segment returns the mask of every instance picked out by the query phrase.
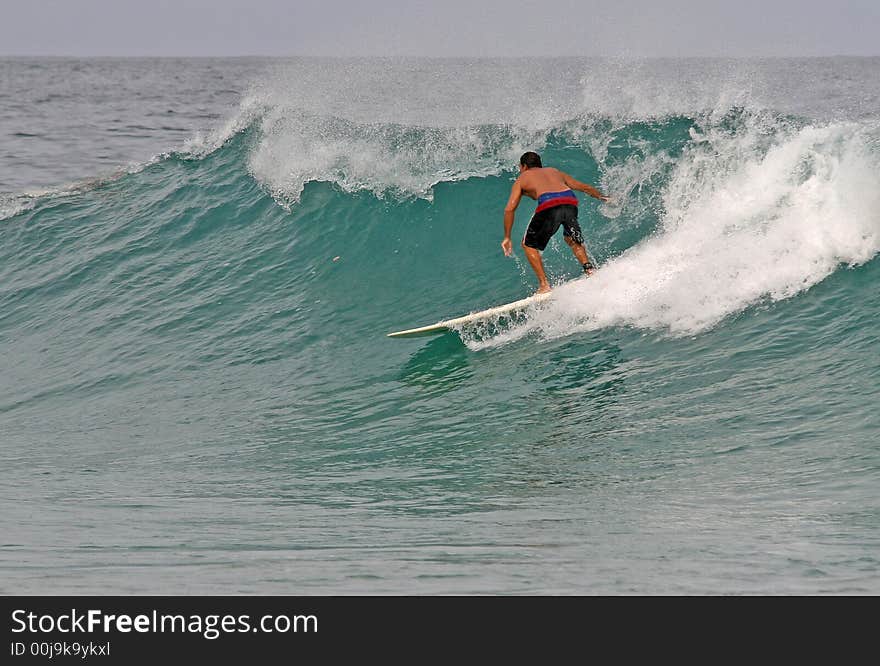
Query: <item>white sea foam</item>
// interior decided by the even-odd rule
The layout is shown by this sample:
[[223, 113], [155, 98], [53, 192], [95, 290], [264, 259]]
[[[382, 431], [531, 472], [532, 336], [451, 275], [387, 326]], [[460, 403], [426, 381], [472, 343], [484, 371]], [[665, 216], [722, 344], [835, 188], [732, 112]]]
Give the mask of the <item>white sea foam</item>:
[[[346, 192], [367, 191], [379, 196], [432, 198], [435, 184], [511, 172], [522, 152], [543, 148], [550, 133], [577, 116], [581, 108], [580, 75], [575, 71], [559, 73], [560, 64], [542, 63], [521, 68], [506, 64], [430, 61], [290, 62], [278, 68], [252, 89], [251, 96], [260, 99], [255, 141], [249, 159], [249, 171], [282, 205], [297, 203], [307, 182], [332, 182]], [[525, 104], [516, 89], [542, 89]], [[241, 112], [249, 119], [251, 103], [247, 103]]]
[[183, 144], [180, 150], [174, 153], [184, 157], [202, 158], [221, 148], [225, 143], [257, 121], [265, 111], [267, 102], [265, 96], [259, 88], [255, 88], [241, 99], [237, 112], [228, 118], [219, 126], [210, 131], [203, 131], [197, 132]]
[[261, 119], [259, 142], [251, 154], [249, 164], [252, 173], [279, 202], [289, 204], [298, 201], [306, 183], [313, 181], [333, 182], [346, 192], [366, 190], [380, 197], [391, 194], [406, 197], [432, 198], [432, 189], [437, 183], [498, 174], [511, 167], [523, 152], [544, 139], [540, 136], [506, 132], [501, 128], [460, 127], [444, 128], [415, 128], [388, 124], [367, 125], [336, 118], [319, 117], [277, 107]]

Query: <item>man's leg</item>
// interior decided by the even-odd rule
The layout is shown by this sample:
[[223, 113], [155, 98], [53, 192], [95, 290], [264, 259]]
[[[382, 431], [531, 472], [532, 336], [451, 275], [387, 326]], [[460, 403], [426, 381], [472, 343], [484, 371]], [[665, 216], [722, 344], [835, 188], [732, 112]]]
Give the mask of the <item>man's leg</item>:
[[571, 249], [575, 256], [581, 264], [586, 274], [591, 275], [595, 269], [584, 244], [583, 234], [577, 219], [577, 208], [573, 206], [563, 206], [561, 215], [565, 216], [561, 223], [564, 227], [564, 239]]
[[527, 259], [539, 280], [539, 287], [536, 293], [544, 293], [552, 290], [547, 279], [544, 268], [540, 251], [523, 244], [522, 246]]
[[[582, 266], [588, 263], [592, 265], [586, 250], [585, 245], [574, 240], [571, 236], [565, 235], [564, 237], [565, 241], [571, 248], [575, 256], [581, 264]], [[591, 275], [595, 269], [591, 268], [588, 268], [584, 270], [587, 275]]]

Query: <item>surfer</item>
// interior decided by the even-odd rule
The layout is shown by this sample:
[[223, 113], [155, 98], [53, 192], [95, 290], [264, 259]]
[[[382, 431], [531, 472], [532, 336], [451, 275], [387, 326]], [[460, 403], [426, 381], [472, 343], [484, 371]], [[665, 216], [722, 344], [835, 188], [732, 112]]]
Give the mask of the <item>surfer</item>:
[[510, 197], [504, 212], [504, 238], [501, 244], [506, 256], [511, 256], [513, 251], [511, 236], [515, 213], [523, 194], [539, 202], [523, 238], [522, 245], [527, 259], [538, 277], [539, 283], [538, 294], [551, 291], [544, 269], [541, 253], [561, 225], [564, 229], [564, 240], [571, 248], [586, 274], [591, 275], [595, 268], [587, 253], [581, 229], [578, 223], [578, 199], [572, 190], [581, 191], [603, 202], [610, 200], [594, 187], [576, 180], [560, 170], [550, 167], [543, 167], [540, 156], [534, 152], [525, 152], [520, 159], [520, 174], [513, 185]]

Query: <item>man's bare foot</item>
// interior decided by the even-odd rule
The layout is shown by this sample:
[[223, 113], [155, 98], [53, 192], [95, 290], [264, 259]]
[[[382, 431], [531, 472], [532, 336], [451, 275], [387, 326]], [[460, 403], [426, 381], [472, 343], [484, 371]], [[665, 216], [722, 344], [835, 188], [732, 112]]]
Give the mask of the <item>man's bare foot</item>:
[[548, 293], [551, 291], [551, 287], [548, 285], [542, 285], [535, 293], [535, 295], [546, 293]]

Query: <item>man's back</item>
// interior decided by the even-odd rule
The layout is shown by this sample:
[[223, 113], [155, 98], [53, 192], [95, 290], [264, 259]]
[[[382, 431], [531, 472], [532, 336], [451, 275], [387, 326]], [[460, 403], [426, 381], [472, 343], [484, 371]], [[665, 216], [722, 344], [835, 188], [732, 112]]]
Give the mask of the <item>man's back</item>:
[[551, 167], [545, 167], [543, 168], [531, 168], [523, 172], [519, 177], [520, 184], [525, 195], [533, 199], [537, 199], [541, 195], [548, 192], [557, 192], [566, 190], [570, 188], [566, 181], [563, 173], [556, 169]]
[[571, 190], [581, 191], [602, 201], [608, 201], [607, 197], [592, 186], [581, 182], [555, 168], [543, 167], [539, 154], [529, 151], [520, 157], [520, 175], [511, 187], [511, 193], [504, 211], [504, 237], [501, 246], [506, 256], [511, 256], [513, 252], [511, 233], [514, 221], [514, 215], [523, 195], [540, 200], [521, 244], [528, 260], [539, 280], [539, 294], [551, 289], [543, 267], [541, 254], [550, 239], [560, 226], [565, 227], [564, 238], [582, 265], [585, 273], [590, 274], [595, 267], [586, 252], [580, 227], [577, 222], [578, 200]]

